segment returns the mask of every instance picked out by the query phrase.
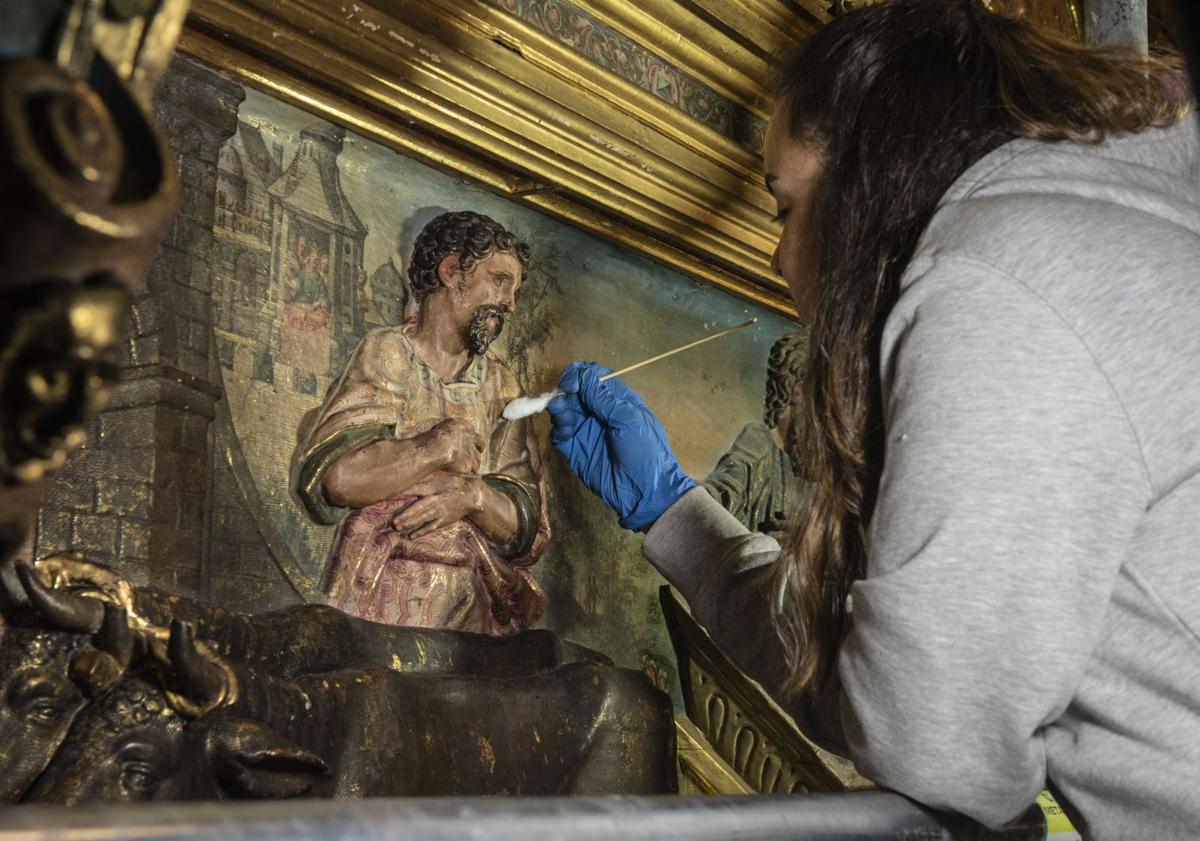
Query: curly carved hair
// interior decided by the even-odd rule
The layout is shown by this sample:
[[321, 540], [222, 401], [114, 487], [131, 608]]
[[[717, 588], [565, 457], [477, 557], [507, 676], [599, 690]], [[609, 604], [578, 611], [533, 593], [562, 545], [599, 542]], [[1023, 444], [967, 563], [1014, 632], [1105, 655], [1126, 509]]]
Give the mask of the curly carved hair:
[[802, 330], [780, 336], [772, 346], [768, 359], [763, 419], [766, 426], [773, 428], [779, 425], [781, 415], [795, 399], [807, 365], [809, 348], [807, 330]]
[[490, 217], [469, 210], [441, 214], [430, 221], [421, 231], [415, 241], [408, 271], [412, 293], [419, 304], [441, 285], [436, 270], [446, 255], [458, 254], [463, 272], [469, 272], [475, 264], [497, 251], [513, 253], [522, 265], [522, 282], [527, 274], [532, 248]]
[[88, 639], [85, 635], [69, 632], [11, 625], [4, 628], [3, 635], [3, 647], [0, 647], [0, 667], [15, 668], [21, 666], [45, 667], [57, 660], [65, 660], [73, 655], [84, 646]]

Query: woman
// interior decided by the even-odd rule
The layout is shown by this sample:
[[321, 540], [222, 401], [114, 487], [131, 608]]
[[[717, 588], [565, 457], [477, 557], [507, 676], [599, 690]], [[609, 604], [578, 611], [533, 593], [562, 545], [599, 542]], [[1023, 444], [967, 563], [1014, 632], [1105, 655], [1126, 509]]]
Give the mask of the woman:
[[635, 393], [593, 365], [574, 364], [562, 376], [552, 439], [584, 481], [618, 511], [626, 528], [648, 530], [643, 552], [681, 591], [730, 656], [786, 704], [808, 731], [848, 751], [863, 772], [882, 785], [995, 826], [1016, 818], [1047, 783], [1060, 794], [1089, 839], [1192, 838], [1200, 824], [1200, 426], [1200, 127], [1188, 116], [1180, 69], [1168, 59], [1124, 60], [1079, 48], [987, 11], [978, 0], [903, 0], [846, 16], [823, 29], [785, 69], [767, 144], [767, 177], [784, 225], [775, 261], [811, 331], [812, 353], [797, 413], [795, 459], [816, 483], [815, 499], [786, 548], [737, 524], [679, 469], [660, 426]]

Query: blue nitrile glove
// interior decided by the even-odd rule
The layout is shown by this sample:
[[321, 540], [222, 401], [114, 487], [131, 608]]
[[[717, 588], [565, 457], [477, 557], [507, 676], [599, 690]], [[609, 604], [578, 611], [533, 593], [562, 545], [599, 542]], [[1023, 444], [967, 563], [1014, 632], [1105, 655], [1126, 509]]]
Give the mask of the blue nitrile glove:
[[551, 401], [548, 408], [553, 420], [551, 442], [567, 459], [572, 469], [588, 487], [618, 513], [622, 528], [637, 530], [652, 524], [680, 497], [695, 486], [695, 482], [682, 471], [668, 443], [663, 427], [638, 394], [616, 378], [603, 382], [599, 378], [610, 371], [593, 363], [575, 362], [563, 372], [557, 387], [565, 393]]

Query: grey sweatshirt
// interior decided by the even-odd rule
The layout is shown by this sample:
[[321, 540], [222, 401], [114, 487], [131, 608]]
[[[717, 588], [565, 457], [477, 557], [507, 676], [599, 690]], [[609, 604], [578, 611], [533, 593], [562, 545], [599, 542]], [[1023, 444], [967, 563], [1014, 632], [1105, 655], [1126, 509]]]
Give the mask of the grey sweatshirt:
[[[885, 468], [871, 529], [868, 576], [852, 587], [853, 628], [842, 648], [832, 702], [791, 706], [798, 720], [828, 741], [843, 741], [861, 771], [887, 788], [996, 826], [1016, 817], [1050, 780], [1072, 805], [1080, 829], [1089, 839], [1200, 839], [1200, 126], [1191, 118], [1182, 125], [1093, 145], [1013, 141], [972, 166], [945, 195], [902, 280], [902, 293], [884, 328], [882, 366], [887, 442]], [[678, 587], [730, 656], [771, 690], [780, 687], [780, 650], [767, 625], [766, 574], [780, 552], [773, 539], [750, 534], [700, 489], [676, 503], [648, 532], [644, 554]]]

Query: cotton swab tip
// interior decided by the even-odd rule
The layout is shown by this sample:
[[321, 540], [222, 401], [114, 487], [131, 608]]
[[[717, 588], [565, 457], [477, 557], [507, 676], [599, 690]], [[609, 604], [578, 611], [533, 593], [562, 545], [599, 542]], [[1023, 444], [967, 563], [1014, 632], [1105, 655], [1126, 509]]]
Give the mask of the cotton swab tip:
[[532, 397], [519, 397], [512, 400], [503, 409], [502, 416], [505, 420], [515, 421], [543, 412], [554, 398], [564, 393], [558, 389]]

